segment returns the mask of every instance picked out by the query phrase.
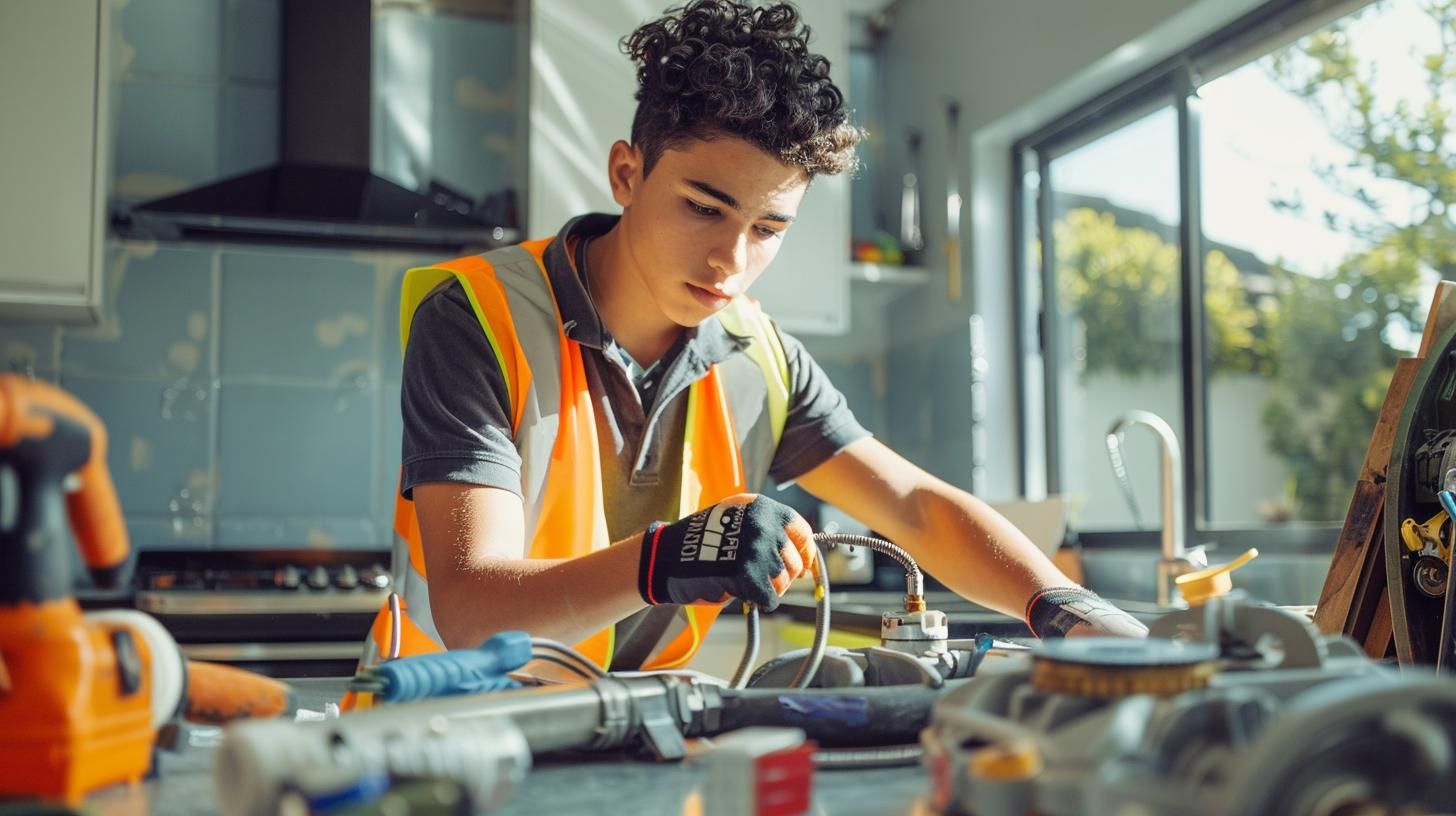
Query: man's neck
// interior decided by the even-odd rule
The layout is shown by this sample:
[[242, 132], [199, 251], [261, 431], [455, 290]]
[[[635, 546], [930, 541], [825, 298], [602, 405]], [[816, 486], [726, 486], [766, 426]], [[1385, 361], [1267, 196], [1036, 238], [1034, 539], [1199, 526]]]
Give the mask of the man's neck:
[[664, 355], [685, 330], [648, 305], [653, 302], [623, 240], [619, 223], [608, 232], [590, 241], [587, 247], [586, 272], [590, 294], [606, 330], [642, 367], [650, 366]]

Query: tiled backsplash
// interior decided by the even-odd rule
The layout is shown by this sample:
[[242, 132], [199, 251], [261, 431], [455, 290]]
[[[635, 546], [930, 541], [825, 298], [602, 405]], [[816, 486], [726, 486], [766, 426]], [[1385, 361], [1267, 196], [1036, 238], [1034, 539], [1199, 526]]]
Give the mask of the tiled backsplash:
[[438, 259], [387, 253], [116, 242], [109, 245], [105, 320], [94, 328], [0, 323], [0, 365], [61, 384], [98, 412], [110, 432], [109, 459], [135, 544], [142, 548], [387, 547], [400, 446], [398, 289], [404, 269]]
[[[379, 252], [112, 241], [107, 247], [104, 320], [91, 327], [0, 321], [0, 369], [31, 373], [72, 391], [98, 413], [111, 433], [109, 457], [135, 544], [144, 549], [316, 547], [373, 548], [388, 546], [400, 449], [398, 295], [404, 269], [438, 258]], [[278, 160], [279, 0], [114, 0], [113, 201], [125, 206]], [[400, 104], [422, 105], [434, 141], [423, 165], [398, 129], [407, 112], [386, 108], [376, 122], [385, 171], [400, 177], [428, 169], [476, 195], [508, 185], [515, 165], [514, 120], [523, 103], [511, 78], [515, 57], [510, 23], [407, 14], [399, 8], [375, 22], [385, 34], [388, 59], [408, 60], [423, 43], [436, 62], [426, 84], [392, 96]], [[887, 424], [883, 357], [842, 355], [837, 341], [804, 338], [867, 427], [883, 435]]]
[[133, 203], [179, 191], [189, 186], [263, 167], [277, 160], [279, 125], [279, 0], [114, 0], [113, 35], [116, 56], [114, 101], [115, 141], [112, 196], [119, 202]]

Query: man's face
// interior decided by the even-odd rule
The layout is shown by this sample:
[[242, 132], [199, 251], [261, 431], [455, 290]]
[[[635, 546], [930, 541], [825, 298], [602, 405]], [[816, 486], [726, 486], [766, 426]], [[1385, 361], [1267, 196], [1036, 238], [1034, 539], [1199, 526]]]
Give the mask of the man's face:
[[[643, 177], [639, 153], [621, 143], [613, 149], [613, 195], [624, 210], [622, 222], [633, 271], [654, 307], [672, 323], [686, 327], [696, 326], [726, 306], [730, 299], [745, 292], [776, 256], [810, 182], [804, 170], [786, 165], [744, 139], [724, 135], [708, 141], [692, 140], [675, 149], [665, 150], [649, 174]], [[621, 149], [638, 158], [635, 171], [618, 161]]]

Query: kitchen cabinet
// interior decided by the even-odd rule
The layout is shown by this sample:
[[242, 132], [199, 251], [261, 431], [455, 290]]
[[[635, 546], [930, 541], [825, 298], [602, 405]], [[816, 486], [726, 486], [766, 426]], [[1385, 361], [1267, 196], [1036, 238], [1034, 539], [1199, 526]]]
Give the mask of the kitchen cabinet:
[[7, 0], [0, 4], [0, 197], [0, 317], [72, 322], [95, 322], [100, 304], [107, 164], [104, 131], [108, 93], [107, 0]]
[[[567, 219], [587, 211], [616, 212], [606, 178], [607, 154], [613, 141], [628, 138], [635, 105], [635, 66], [618, 48], [619, 39], [656, 14], [657, 6], [629, 0], [582, 3], [578, 0], [531, 0], [528, 218], [529, 234], [540, 237], [554, 233]], [[809, 334], [841, 334], [849, 330], [850, 271], [850, 190], [847, 176], [816, 178], [781, 251], [751, 292], [787, 330]], [[814, 32], [810, 48], [830, 59], [835, 78], [849, 98], [849, 18], [843, 0], [806, 0], [798, 4]]]

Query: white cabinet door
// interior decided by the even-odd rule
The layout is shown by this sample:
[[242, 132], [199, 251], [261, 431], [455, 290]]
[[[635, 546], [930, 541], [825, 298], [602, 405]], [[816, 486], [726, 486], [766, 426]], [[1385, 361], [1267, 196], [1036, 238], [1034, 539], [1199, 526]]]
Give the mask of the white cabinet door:
[[[607, 183], [606, 164], [611, 143], [629, 137], [636, 87], [634, 64], [618, 49], [618, 41], [641, 23], [660, 15], [662, 4], [648, 0], [531, 0], [528, 231], [534, 237], [548, 236], [569, 218], [589, 211], [618, 212]], [[750, 292], [785, 329], [808, 334], [838, 334], [848, 330], [849, 310], [850, 201], [848, 178], [828, 177], [815, 180], [779, 255]], [[815, 35], [810, 47], [828, 58], [841, 89], [848, 81], [848, 21], [842, 0], [807, 0], [799, 4]]]
[[105, 73], [100, 69], [107, 64], [105, 0], [6, 0], [0, 4], [0, 317], [94, 322], [99, 301], [104, 234], [105, 142], [101, 135], [106, 100]]

